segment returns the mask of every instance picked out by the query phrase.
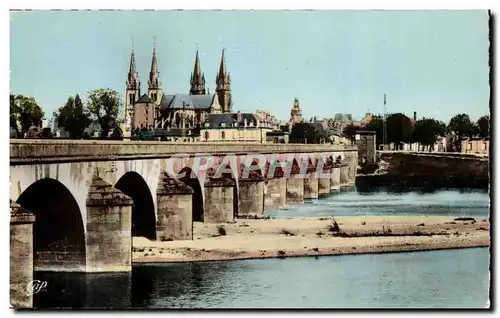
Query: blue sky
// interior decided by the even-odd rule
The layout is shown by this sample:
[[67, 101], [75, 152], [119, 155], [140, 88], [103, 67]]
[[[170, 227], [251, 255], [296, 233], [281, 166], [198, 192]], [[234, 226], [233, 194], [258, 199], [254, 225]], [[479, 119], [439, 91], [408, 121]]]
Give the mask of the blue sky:
[[158, 64], [165, 93], [187, 93], [197, 45], [200, 51], [201, 66], [211, 93], [215, 90], [215, 78], [222, 48], [226, 48], [226, 63], [231, 74], [234, 109], [244, 111], [266, 109], [280, 119], [288, 120], [294, 96], [299, 98], [304, 117], [333, 117], [335, 113], [351, 113], [358, 120], [367, 112], [383, 113], [383, 93], [387, 94], [387, 112], [403, 112], [410, 116], [417, 110], [418, 117], [433, 117], [447, 122], [455, 113], [468, 113], [473, 120], [489, 112], [488, 15], [486, 11], [239, 11], [112, 11], [105, 12], [33, 11], [11, 13], [10, 88], [11, 93], [34, 96], [49, 116], [72, 95], [79, 93], [84, 99], [90, 89], [108, 87], [118, 90], [123, 98], [129, 63], [132, 38], [135, 43], [136, 64], [140, 76], [142, 92], [146, 91], [154, 38], [156, 36]]

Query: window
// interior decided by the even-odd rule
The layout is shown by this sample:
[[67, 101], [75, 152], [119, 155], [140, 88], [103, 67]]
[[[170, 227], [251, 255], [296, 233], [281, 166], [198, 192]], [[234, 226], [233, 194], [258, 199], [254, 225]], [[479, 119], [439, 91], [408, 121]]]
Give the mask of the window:
[[209, 133], [207, 130], [205, 133], [205, 140], [208, 140], [209, 138]]
[[135, 100], [135, 94], [133, 93], [129, 95], [129, 104], [134, 104]]
[[488, 149], [488, 145], [485, 141], [483, 144], [483, 148], [485, 148], [483, 150], [487, 151]]
[[223, 139], [224, 141], [225, 137], [225, 133], [223, 130], [221, 133], [221, 139]]
[[469, 149], [467, 150], [472, 150], [472, 143], [470, 143], [472, 142], [468, 143], [467, 148]]

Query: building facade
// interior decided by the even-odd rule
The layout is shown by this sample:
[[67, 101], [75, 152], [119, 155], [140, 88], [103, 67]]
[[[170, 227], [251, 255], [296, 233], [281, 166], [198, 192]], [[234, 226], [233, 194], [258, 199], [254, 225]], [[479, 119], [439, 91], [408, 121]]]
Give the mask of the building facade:
[[376, 163], [376, 131], [355, 131], [355, 142], [358, 149], [358, 162], [366, 164], [372, 164]]
[[208, 114], [203, 128], [200, 129], [200, 141], [205, 142], [243, 142], [266, 143], [268, 140], [267, 133], [274, 131], [271, 125], [265, 123], [261, 123], [259, 119], [255, 114], [249, 113], [239, 113], [230, 113]]
[[141, 94], [139, 75], [136, 71], [134, 48], [132, 46], [129, 70], [126, 83], [124, 122], [124, 136], [129, 137], [134, 130], [159, 128], [163, 129], [200, 128], [205, 121], [207, 114], [230, 113], [232, 108], [230, 75], [226, 67], [224, 49], [222, 53], [219, 70], [216, 77], [216, 87], [215, 94], [208, 94], [205, 85], [205, 76], [201, 69], [199, 54], [197, 49], [193, 71], [190, 77], [190, 87], [189, 94], [167, 94], [162, 88], [159, 71], [155, 44], [153, 50], [151, 68], [148, 79], [148, 88], [147, 93]]
[[463, 153], [478, 154], [485, 155], [489, 155], [489, 140], [485, 139], [467, 138], [469, 139], [463, 140], [461, 142], [461, 152]]

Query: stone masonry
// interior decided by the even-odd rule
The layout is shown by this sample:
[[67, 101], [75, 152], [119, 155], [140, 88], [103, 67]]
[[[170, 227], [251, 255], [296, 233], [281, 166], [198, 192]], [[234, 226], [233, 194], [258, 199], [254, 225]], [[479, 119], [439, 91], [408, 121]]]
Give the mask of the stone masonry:
[[192, 211], [193, 189], [188, 186], [184, 183], [172, 177], [165, 172], [161, 175], [157, 191], [157, 221], [156, 225], [157, 235], [157, 239], [161, 241], [170, 240], [184, 240], [193, 238], [193, 222]]
[[86, 203], [87, 207], [86, 255], [86, 272], [118, 272], [123, 271], [127, 272], [132, 270], [131, 261], [132, 237], [131, 238], [132, 220], [132, 207], [133, 203], [132, 199], [113, 187], [98, 176], [94, 174]]
[[336, 164], [335, 163], [332, 167], [331, 172], [331, 192], [339, 192], [340, 190], [340, 166]]
[[27, 285], [33, 281], [33, 224], [35, 221], [35, 216], [29, 212], [25, 210], [16, 202], [10, 201], [10, 292], [11, 306], [16, 309], [27, 308], [31, 308], [33, 305], [32, 295], [28, 293]]
[[260, 218], [264, 216], [264, 178], [256, 173], [252, 174], [252, 170], [248, 178], [238, 180], [239, 185], [238, 202], [238, 217], [255, 217]]
[[235, 184], [232, 180], [225, 178], [216, 178], [209, 176], [205, 183], [204, 223], [223, 223], [232, 222], [234, 218], [233, 201], [233, 193]]

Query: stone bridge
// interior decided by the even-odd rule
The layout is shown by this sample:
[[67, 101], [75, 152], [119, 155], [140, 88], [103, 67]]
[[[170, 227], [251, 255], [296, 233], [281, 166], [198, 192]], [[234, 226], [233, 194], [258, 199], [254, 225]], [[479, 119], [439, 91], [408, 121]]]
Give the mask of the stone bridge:
[[357, 148], [351, 146], [302, 144], [198, 143], [95, 141], [11, 140], [10, 147], [11, 251], [11, 268], [19, 266], [32, 250], [34, 270], [98, 272], [131, 270], [131, 236], [142, 236], [154, 240], [192, 239], [193, 221], [216, 223], [232, 222], [234, 218], [263, 217], [264, 211], [285, 208], [287, 204], [325, 196], [339, 190], [341, 186], [351, 186], [355, 182], [357, 163]]

